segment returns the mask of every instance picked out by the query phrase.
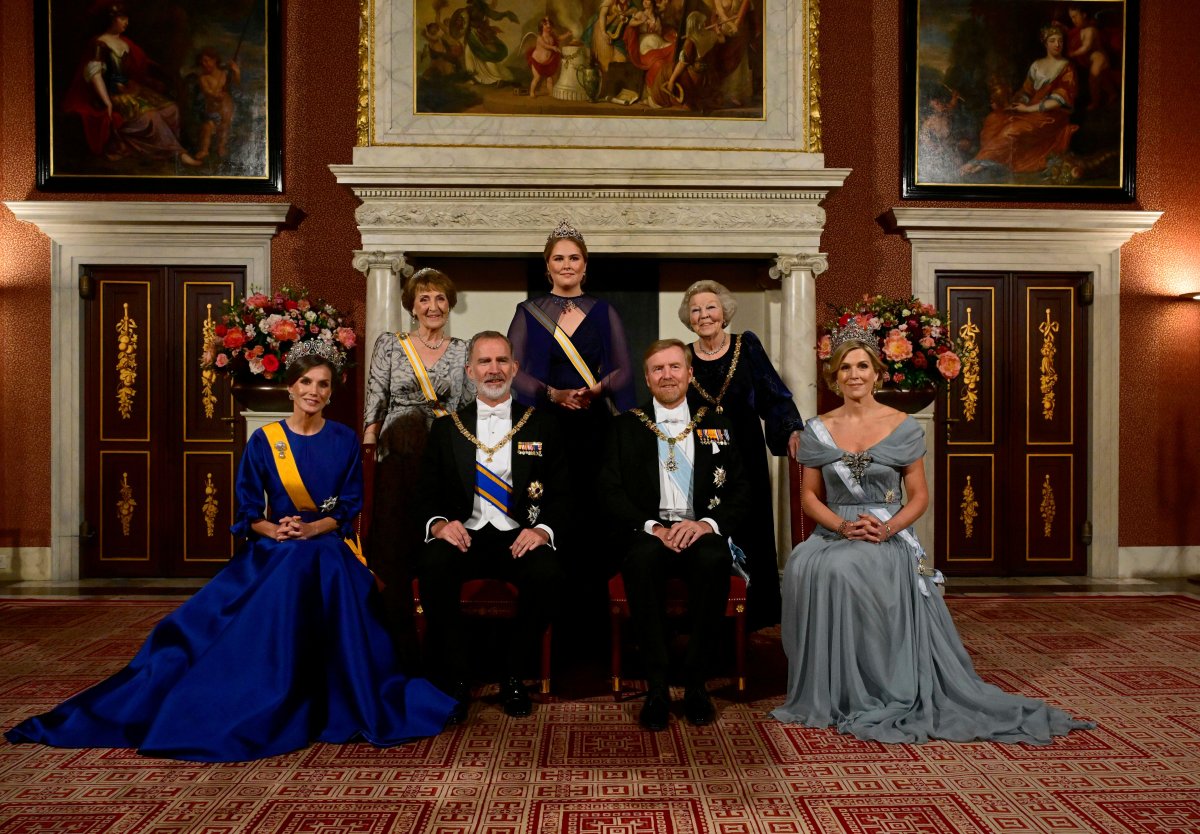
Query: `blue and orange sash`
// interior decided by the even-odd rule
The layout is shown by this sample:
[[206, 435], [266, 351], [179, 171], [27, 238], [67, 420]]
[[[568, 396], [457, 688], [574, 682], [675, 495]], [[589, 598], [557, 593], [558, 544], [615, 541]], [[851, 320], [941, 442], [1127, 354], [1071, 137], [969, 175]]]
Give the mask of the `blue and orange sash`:
[[512, 491], [512, 485], [508, 483], [482, 463], [476, 461], [475, 491], [485, 501], [491, 504], [506, 514], [508, 513], [509, 501]]

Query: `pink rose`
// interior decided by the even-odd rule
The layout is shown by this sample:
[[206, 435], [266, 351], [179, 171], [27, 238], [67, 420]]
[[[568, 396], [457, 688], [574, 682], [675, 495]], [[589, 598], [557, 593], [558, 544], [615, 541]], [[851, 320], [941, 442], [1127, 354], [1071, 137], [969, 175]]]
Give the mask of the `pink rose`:
[[898, 384], [904, 381], [906, 377], [903, 373], [897, 372], [892, 378], [893, 381]]
[[953, 380], [959, 375], [961, 368], [961, 360], [955, 353], [948, 351], [939, 355], [937, 362], [937, 368], [943, 377], [948, 380]]
[[246, 299], [245, 303], [247, 308], [255, 307], [256, 308], [264, 308], [270, 304], [270, 299], [265, 295], [261, 293], [254, 293]]
[[935, 343], [934, 339], [928, 336], [924, 336], [926, 337], [921, 338], [919, 343], [922, 347], [927, 349], [935, 347]]
[[347, 349], [355, 348], [356, 340], [355, 332], [350, 327], [338, 327], [336, 333], [336, 338], [339, 343]]
[[311, 305], [310, 301], [306, 298], [302, 298], [297, 302], [298, 308], [302, 311], [307, 311], [310, 309]]
[[281, 318], [275, 324], [271, 330], [271, 336], [280, 341], [293, 341], [301, 337], [301, 333], [295, 322], [288, 318]]
[[828, 359], [830, 356], [832, 351], [831, 344], [831, 336], [827, 334], [821, 337], [817, 346], [817, 353], [819, 358], [823, 360]]
[[229, 359], [228, 354], [220, 353], [216, 355], [215, 362], [215, 366], [218, 368], [222, 368], [229, 364]]
[[892, 329], [883, 343], [883, 354], [887, 360], [895, 362], [906, 360], [912, 356], [912, 346], [905, 334], [897, 329]]
[[855, 317], [856, 323], [861, 327], [867, 330], [871, 330], [871, 323], [873, 316], [869, 313], [861, 313]]

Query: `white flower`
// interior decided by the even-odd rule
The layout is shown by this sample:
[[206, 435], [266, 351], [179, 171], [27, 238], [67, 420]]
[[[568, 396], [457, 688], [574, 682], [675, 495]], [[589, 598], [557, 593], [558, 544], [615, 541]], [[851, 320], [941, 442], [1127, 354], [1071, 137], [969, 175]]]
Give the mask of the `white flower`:
[[911, 314], [911, 310], [907, 309], [903, 309], [902, 311], [902, 315], [906, 316], [910, 316]]
[[304, 314], [305, 319], [310, 323], [316, 321], [317, 317], [317, 313], [311, 310], [310, 310]]
[[249, 361], [248, 365], [250, 370], [254, 374], [260, 375], [264, 373], [264, 367], [261, 358], [256, 358]]
[[930, 324], [934, 326], [941, 326], [941, 321], [937, 318], [931, 318], [929, 321]]
[[243, 328], [245, 335], [248, 341], [258, 334], [253, 324], [245, 324]]
[[270, 332], [278, 322], [282, 320], [281, 316], [277, 314], [272, 314], [272, 315], [265, 317], [259, 324], [260, 329], [264, 332]]

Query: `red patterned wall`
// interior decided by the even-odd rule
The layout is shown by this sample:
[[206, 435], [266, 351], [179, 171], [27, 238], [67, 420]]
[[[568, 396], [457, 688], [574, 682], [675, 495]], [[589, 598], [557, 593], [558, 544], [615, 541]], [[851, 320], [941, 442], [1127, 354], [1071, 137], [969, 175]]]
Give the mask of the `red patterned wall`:
[[[1200, 544], [1200, 514], [1190, 511], [1192, 495], [1187, 475], [1200, 470], [1200, 437], [1186, 397], [1200, 373], [1200, 305], [1173, 300], [1177, 293], [1200, 286], [1200, 224], [1193, 207], [1200, 203], [1200, 185], [1190, 171], [1200, 153], [1200, 133], [1183, 127], [1200, 124], [1200, 98], [1183, 92], [1194, 68], [1193, 33], [1200, 28], [1200, 4], [1165, 4], [1148, 0], [1142, 4], [1137, 207], [1168, 212], [1155, 228], [1123, 249], [1121, 328], [1129, 348], [1119, 369], [1098, 369], [1122, 377], [1120, 545]], [[831, 255], [831, 269], [819, 280], [818, 303], [846, 301], [866, 291], [904, 292], [910, 284], [908, 244], [883, 230], [879, 218], [898, 202], [901, 0], [846, 5], [825, 0], [822, 17], [822, 108], [827, 165], [855, 169], [844, 188], [830, 198], [823, 249]], [[362, 320], [365, 283], [348, 264], [357, 239], [353, 217], [354, 198], [336, 184], [326, 166], [350, 161], [353, 142], [357, 5], [355, 0], [285, 4], [285, 197], [246, 200], [287, 200], [299, 209], [296, 225], [281, 233], [273, 247], [273, 282], [304, 284]], [[49, 544], [49, 451], [45, 421], [49, 411], [49, 243], [0, 207], [0, 471], [24, 475], [0, 479], [0, 546]], [[31, 3], [2, 0], [4, 25], [0, 39], [0, 199], [148, 199], [126, 195], [50, 195], [34, 190], [33, 68], [28, 48], [33, 39]], [[13, 379], [45, 381], [14, 387]]]

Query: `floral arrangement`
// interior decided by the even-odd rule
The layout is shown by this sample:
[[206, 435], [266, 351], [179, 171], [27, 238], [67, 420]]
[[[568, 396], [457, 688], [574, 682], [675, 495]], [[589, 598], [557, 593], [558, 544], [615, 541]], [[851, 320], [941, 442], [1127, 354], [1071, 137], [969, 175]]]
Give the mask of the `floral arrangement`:
[[824, 360], [831, 356], [831, 333], [853, 321], [877, 338], [880, 356], [887, 369], [883, 380], [886, 386], [898, 390], [927, 390], [954, 379], [959, 375], [963, 362], [950, 335], [948, 319], [933, 306], [925, 304], [915, 297], [901, 299], [864, 295], [861, 302], [853, 306], [836, 308], [836, 318], [827, 324], [817, 346], [818, 357]]
[[220, 319], [205, 327], [205, 344], [201, 359], [202, 370], [228, 373], [243, 380], [258, 376], [269, 380], [283, 373], [286, 356], [294, 343], [311, 340], [322, 340], [332, 348], [340, 368], [345, 368], [348, 352], [356, 345], [356, 334], [334, 307], [309, 296], [307, 290], [283, 287], [272, 296], [257, 291], [232, 304], [225, 304]]

